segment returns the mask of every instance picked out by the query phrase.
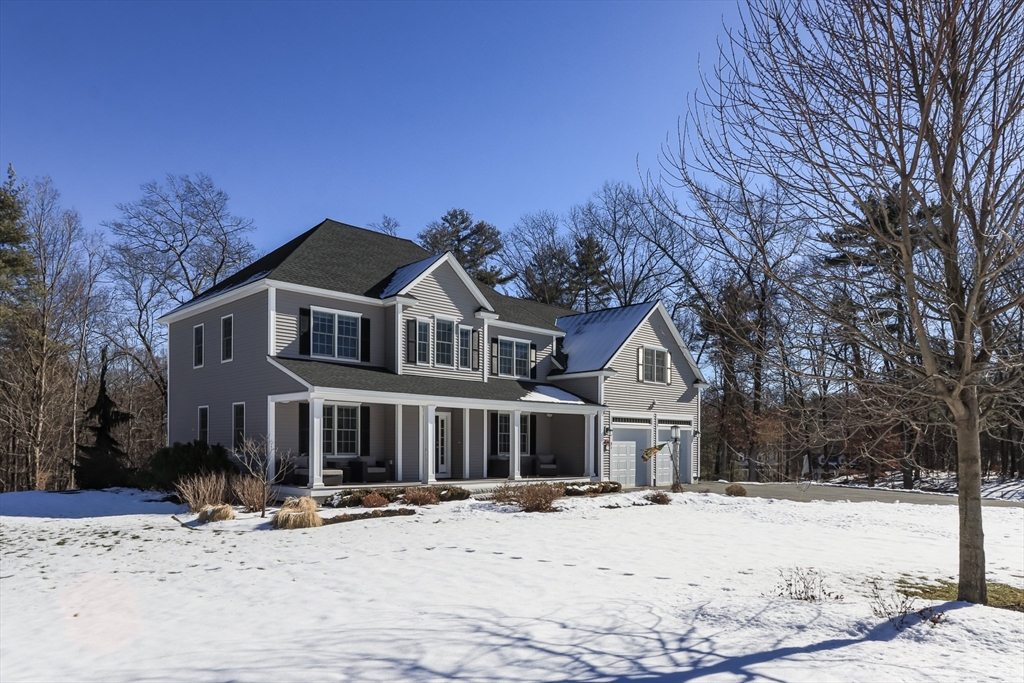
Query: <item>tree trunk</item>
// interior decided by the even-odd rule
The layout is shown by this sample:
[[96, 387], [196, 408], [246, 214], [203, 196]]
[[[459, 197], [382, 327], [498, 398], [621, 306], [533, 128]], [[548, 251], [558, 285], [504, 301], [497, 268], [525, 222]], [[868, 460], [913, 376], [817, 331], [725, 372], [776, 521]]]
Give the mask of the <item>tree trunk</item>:
[[959, 575], [958, 600], [979, 604], [987, 604], [987, 592], [981, 498], [981, 454], [978, 403], [973, 396], [965, 402], [966, 416], [956, 421], [958, 460], [959, 532]]

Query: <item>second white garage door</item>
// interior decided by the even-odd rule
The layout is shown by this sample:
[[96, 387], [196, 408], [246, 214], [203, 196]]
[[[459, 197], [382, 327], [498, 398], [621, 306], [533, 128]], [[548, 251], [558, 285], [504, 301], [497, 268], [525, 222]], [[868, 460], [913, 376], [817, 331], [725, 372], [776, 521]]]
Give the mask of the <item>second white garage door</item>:
[[636, 486], [636, 442], [618, 442], [612, 441], [610, 454], [611, 466], [610, 477], [612, 481], [617, 481], [625, 488], [632, 488]]

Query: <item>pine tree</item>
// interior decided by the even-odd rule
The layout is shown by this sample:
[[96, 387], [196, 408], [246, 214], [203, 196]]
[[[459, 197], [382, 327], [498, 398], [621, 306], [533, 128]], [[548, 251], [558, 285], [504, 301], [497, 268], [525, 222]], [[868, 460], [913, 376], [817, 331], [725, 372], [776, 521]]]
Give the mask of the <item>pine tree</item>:
[[78, 445], [81, 456], [75, 466], [77, 484], [79, 489], [98, 489], [126, 485], [128, 481], [128, 471], [126, 465], [126, 456], [121, 446], [111, 432], [113, 428], [130, 420], [133, 415], [119, 410], [107, 391], [106, 378], [108, 367], [107, 351], [105, 347], [101, 353], [101, 371], [98, 396], [95, 403], [86, 413], [87, 419], [94, 420], [95, 424], [85, 428], [94, 435], [94, 445], [88, 446]]
[[7, 181], [0, 187], [0, 323], [4, 323], [18, 302], [33, 271], [31, 254], [26, 249], [28, 234], [24, 219], [25, 210], [19, 194], [22, 188], [17, 185], [13, 167], [9, 165]]
[[609, 255], [601, 241], [593, 233], [585, 233], [577, 236], [575, 242], [573, 269], [573, 288], [577, 294], [577, 300], [582, 302], [584, 312], [602, 308], [607, 304], [611, 291], [609, 272]]
[[483, 283], [492, 287], [509, 281], [513, 277], [504, 274], [500, 266], [493, 263], [493, 259], [503, 248], [503, 243], [498, 229], [493, 225], [484, 221], [474, 222], [471, 214], [464, 209], [452, 208], [440, 220], [431, 222], [417, 237], [424, 248], [438, 255], [450, 251], [471, 276]]

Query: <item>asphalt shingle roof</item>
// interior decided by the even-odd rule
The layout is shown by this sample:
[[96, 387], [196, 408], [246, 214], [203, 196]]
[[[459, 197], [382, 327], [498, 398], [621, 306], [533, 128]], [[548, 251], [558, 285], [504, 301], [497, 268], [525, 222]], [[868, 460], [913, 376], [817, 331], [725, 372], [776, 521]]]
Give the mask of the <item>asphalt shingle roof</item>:
[[409, 375], [398, 375], [385, 368], [301, 359], [274, 357], [273, 360], [311, 385], [318, 387], [333, 387], [365, 391], [433, 396], [466, 398], [487, 401], [521, 401], [525, 403], [591, 405], [596, 405], [550, 384], [495, 378], [489, 378], [487, 382], [482, 382]]
[[[392, 293], [394, 281], [418, 269], [407, 267], [420, 262], [425, 268], [435, 256], [412, 241], [326, 219], [318, 225], [271, 252], [205, 291], [183, 307], [234, 288], [263, 278], [369, 297], [385, 298]], [[565, 315], [574, 312], [502, 295], [484, 284], [477, 284], [501, 320], [558, 331], [555, 321], [559, 313]]]

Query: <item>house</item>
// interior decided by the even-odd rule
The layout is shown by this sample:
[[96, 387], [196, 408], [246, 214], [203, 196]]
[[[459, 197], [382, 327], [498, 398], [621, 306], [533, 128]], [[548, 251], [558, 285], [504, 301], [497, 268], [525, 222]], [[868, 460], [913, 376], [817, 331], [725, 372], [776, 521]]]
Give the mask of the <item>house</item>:
[[540, 477], [618, 480], [628, 486], [670, 483], [671, 463], [665, 454], [644, 463], [642, 449], [669, 440], [672, 426], [680, 427], [685, 479], [697, 476], [702, 376], [661, 302], [582, 313], [506, 296], [472, 279], [450, 253], [435, 256], [408, 240], [326, 220], [160, 318], [168, 328], [168, 443], [202, 440], [237, 448], [246, 437], [266, 438], [278, 454], [291, 453], [296, 467], [284, 492], [325, 495], [337, 486], [357, 481], [422, 482]]

